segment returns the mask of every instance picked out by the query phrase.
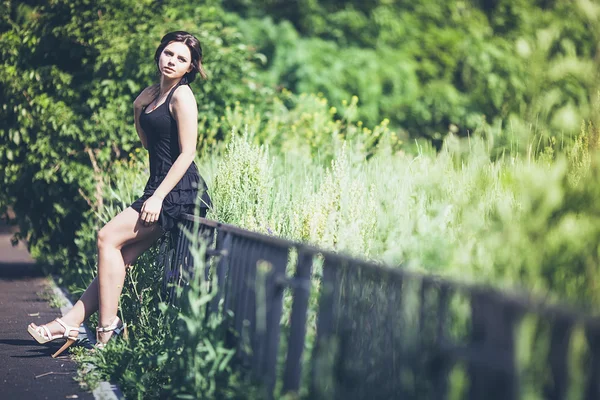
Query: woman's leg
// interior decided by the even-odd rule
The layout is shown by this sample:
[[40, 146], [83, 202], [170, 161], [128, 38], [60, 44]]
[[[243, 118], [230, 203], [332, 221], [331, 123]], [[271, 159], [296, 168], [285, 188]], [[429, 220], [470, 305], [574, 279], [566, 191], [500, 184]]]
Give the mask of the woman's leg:
[[[64, 316], [63, 320], [67, 319], [75, 321], [86, 321], [94, 312], [98, 311], [99, 306], [98, 297], [98, 279], [96, 276], [78, 301], [68, 313]], [[126, 269], [132, 268], [138, 257], [151, 247], [160, 236], [160, 233], [156, 237], [152, 236], [136, 242], [125, 245], [121, 250], [122, 255]]]
[[[104, 327], [110, 326], [117, 315], [118, 305], [126, 273], [126, 265], [122, 252], [123, 246], [142, 241], [155, 241], [162, 233], [160, 225], [154, 224], [147, 226], [139, 219], [139, 213], [131, 208], [127, 208], [103, 227], [98, 234], [98, 276], [99, 326]], [[99, 336], [99, 340], [103, 342], [111, 336], [112, 331]]]
[[[91, 315], [99, 309], [98, 276], [91, 283], [70, 311], [65, 314], [62, 318], [67, 325], [78, 326]], [[152, 234], [142, 235], [140, 239], [126, 244], [120, 250], [125, 269], [131, 267], [139, 256], [153, 245], [162, 233], [160, 229], [155, 229]], [[46, 325], [52, 334], [62, 333], [63, 329], [57, 322], [51, 322]], [[37, 326], [32, 324], [34, 328]], [[138, 216], [137, 212], [133, 210]]]

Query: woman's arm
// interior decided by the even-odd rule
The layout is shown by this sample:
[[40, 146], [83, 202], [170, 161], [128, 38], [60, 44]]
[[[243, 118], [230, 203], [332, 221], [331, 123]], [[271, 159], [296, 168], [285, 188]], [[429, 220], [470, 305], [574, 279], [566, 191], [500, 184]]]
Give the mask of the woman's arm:
[[180, 148], [180, 154], [169, 170], [166, 176], [154, 193], [162, 199], [170, 192], [181, 179], [195, 158], [197, 141], [197, 118], [198, 114], [196, 101], [191, 89], [187, 86], [181, 86], [174, 91], [171, 101], [172, 114], [177, 123]]

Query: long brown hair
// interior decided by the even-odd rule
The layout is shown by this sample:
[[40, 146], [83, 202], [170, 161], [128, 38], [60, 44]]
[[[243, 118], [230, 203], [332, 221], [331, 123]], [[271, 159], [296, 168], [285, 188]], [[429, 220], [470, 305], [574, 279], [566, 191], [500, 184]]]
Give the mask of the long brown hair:
[[208, 78], [202, 65], [202, 60], [203, 58], [201, 45], [198, 39], [190, 33], [183, 31], [175, 31], [166, 34], [163, 37], [160, 44], [157, 49], [154, 57], [157, 68], [161, 53], [168, 44], [175, 41], [184, 43], [190, 49], [192, 70], [184, 75], [183, 82], [188, 84], [194, 81], [197, 74], [199, 74], [204, 79]]

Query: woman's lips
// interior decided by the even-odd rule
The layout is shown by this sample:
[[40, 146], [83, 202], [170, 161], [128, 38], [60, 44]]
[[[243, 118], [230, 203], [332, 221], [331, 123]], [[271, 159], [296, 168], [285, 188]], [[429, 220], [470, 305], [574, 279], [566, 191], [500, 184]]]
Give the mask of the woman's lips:
[[168, 67], [166, 67], [162, 68], [166, 71], [170, 72], [174, 72], [174, 70]]

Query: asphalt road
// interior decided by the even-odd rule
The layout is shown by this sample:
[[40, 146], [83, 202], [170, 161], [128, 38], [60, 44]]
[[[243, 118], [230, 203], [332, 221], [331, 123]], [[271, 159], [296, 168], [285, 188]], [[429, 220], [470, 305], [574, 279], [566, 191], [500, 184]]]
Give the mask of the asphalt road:
[[0, 400], [25, 399], [94, 399], [93, 395], [80, 389], [74, 378], [76, 374], [76, 363], [70, 359], [68, 350], [56, 359], [51, 358], [51, 354], [61, 346], [62, 341], [57, 341], [50, 344], [40, 345], [27, 333], [27, 326], [31, 321], [40, 324], [60, 316], [60, 310], [50, 307], [47, 301], [42, 299], [38, 293], [47, 291], [48, 281], [42, 274], [40, 269], [31, 258], [23, 244], [13, 248], [10, 242], [11, 230], [0, 222]]

